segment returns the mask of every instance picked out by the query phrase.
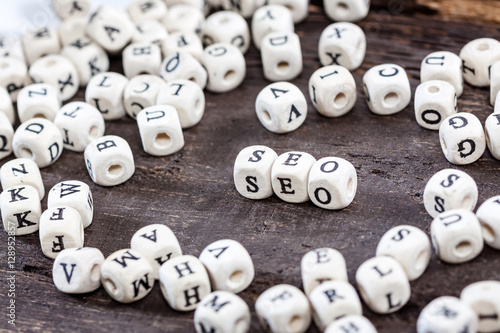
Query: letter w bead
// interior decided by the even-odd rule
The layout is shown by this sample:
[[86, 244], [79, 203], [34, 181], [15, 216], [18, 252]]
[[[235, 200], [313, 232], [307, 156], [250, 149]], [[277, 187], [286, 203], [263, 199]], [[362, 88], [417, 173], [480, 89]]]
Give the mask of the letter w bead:
[[148, 274], [150, 273], [146, 273], [143, 279], [136, 280], [132, 282], [132, 283], [134, 290], [134, 298], [136, 298], [139, 294], [140, 289], [141, 285], [145, 290], [147, 290], [151, 289], [151, 287], [149, 283]]

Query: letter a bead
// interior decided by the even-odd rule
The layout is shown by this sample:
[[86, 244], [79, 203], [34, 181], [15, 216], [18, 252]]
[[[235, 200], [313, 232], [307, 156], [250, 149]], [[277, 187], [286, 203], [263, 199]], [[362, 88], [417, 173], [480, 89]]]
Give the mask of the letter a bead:
[[291, 332], [299, 333], [307, 330], [311, 322], [311, 311], [308, 299], [301, 290], [294, 286], [285, 284], [281, 284], [272, 287], [263, 292], [258, 298], [255, 304], [255, 309], [258, 317], [262, 325], [266, 330], [274, 333]]
[[92, 223], [93, 217], [93, 197], [89, 186], [81, 181], [75, 180], [68, 180], [55, 184], [48, 193], [47, 206], [49, 209], [58, 206], [63, 206], [70, 207], [78, 211], [82, 219], [83, 227], [86, 228]]
[[239, 297], [231, 292], [223, 291], [214, 291], [203, 298], [196, 310], [194, 314], [194, 324], [197, 333], [213, 332], [224, 333], [245, 333], [249, 331], [251, 318], [248, 305]]
[[110, 135], [104, 136], [93, 141], [88, 145], [84, 152], [84, 156], [87, 169], [92, 180], [96, 183], [102, 186], [114, 186], [125, 182], [132, 176], [135, 171], [135, 166], [132, 151], [127, 141], [122, 138], [117, 136]]
[[419, 316], [417, 322], [417, 333], [438, 332], [477, 332], [478, 325], [477, 321], [477, 317], [473, 310], [464, 302], [455, 297], [447, 296], [441, 296], [443, 297], [436, 298], [424, 307]]
[[41, 208], [41, 199], [36, 188], [29, 185], [18, 185], [5, 189], [0, 195], [0, 208], [4, 229], [7, 233], [11, 234], [13, 231], [16, 236], [28, 234], [38, 231], [40, 217], [42, 213]]
[[500, 196], [495, 196], [485, 201], [477, 210], [476, 215], [478, 219], [481, 224], [483, 236], [485, 243], [490, 246], [496, 249], [500, 250]]
[[336, 320], [329, 325], [323, 333], [354, 333], [358, 332], [367, 333], [377, 333], [376, 329], [373, 325], [366, 317], [359, 315], [350, 315], [343, 317]]
[[468, 305], [475, 312], [478, 319], [478, 332], [496, 332], [500, 331], [500, 298], [497, 296], [500, 295], [500, 281], [493, 281], [480, 281], [469, 285], [462, 290], [460, 297], [461, 301]]
[[96, 248], [85, 247], [81, 248], [63, 249], [57, 256], [53, 265], [52, 274], [54, 283], [57, 289], [65, 293], [75, 294], [88, 293], [98, 289], [101, 285], [100, 277], [101, 267], [104, 257], [100, 250]]
[[270, 84], [260, 91], [256, 99], [255, 108], [258, 118], [262, 125], [268, 130], [274, 133], [286, 133], [294, 131], [302, 125], [306, 118], [307, 114], [307, 102], [303, 94], [299, 88], [291, 83], [282, 81]]
[[422, 83], [418, 86], [415, 92], [414, 101], [415, 118], [418, 124], [423, 127], [432, 130], [438, 130], [442, 121], [453, 114], [457, 113], [457, 96], [454, 87], [449, 83], [445, 81], [435, 80], [431, 80]]
[[211, 292], [210, 280], [206, 270], [201, 261], [196, 257], [189, 255], [182, 255], [171, 259], [161, 266], [159, 272], [160, 287], [163, 295], [172, 309], [179, 311], [190, 311], [195, 309], [204, 297]]
[[30, 185], [37, 189], [41, 201], [45, 194], [45, 189], [39, 167], [37, 165], [33, 160], [25, 158], [17, 158], [9, 161], [3, 164], [0, 169], [0, 179], [2, 187], [4, 190], [17, 185]]
[[322, 283], [326, 281], [342, 281], [347, 282], [348, 280], [346, 264], [344, 257], [339, 251], [329, 248], [319, 248], [306, 253], [301, 260], [301, 273], [303, 286], [305, 294], [309, 296], [312, 291], [313, 290]]
[[101, 281], [107, 293], [115, 300], [121, 303], [131, 303], [142, 299], [150, 293], [153, 288], [155, 280], [153, 277], [153, 269], [147, 259], [139, 252], [129, 249], [123, 249], [115, 252], [106, 258], [101, 267]]

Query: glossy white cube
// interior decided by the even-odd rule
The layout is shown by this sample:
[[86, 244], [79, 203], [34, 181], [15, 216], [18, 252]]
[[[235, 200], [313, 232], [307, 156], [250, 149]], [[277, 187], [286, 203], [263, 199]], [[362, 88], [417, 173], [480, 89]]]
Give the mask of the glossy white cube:
[[462, 59], [463, 73], [464, 80], [475, 87], [486, 87], [490, 85], [490, 68], [495, 62], [500, 61], [500, 42], [492, 38], [479, 38], [471, 41], [464, 45], [460, 52], [459, 56]]
[[22, 185], [29, 185], [37, 189], [40, 200], [45, 196], [45, 190], [43, 180], [38, 166], [33, 160], [25, 158], [17, 158], [4, 163], [0, 169], [0, 179], [2, 187], [5, 190], [11, 187]]
[[125, 116], [125, 109], [123, 103], [123, 96], [125, 87], [129, 81], [124, 75], [113, 72], [107, 72], [103, 73], [100, 73], [91, 78], [85, 92], [85, 101], [99, 110], [105, 120], [116, 120]]
[[194, 58], [191, 54], [179, 51], [166, 57], [163, 61], [160, 68], [159, 74], [166, 82], [174, 80], [183, 79], [194, 81], [202, 89], [206, 88], [208, 78], [206, 69], [202, 66], [200, 62]]
[[468, 305], [475, 312], [478, 319], [478, 324], [477, 328], [478, 332], [498, 332], [500, 329], [500, 298], [497, 296], [500, 295], [500, 281], [490, 280], [492, 281], [481, 281], [473, 283], [464, 288], [461, 293], [460, 296], [461, 301]]
[[435, 299], [425, 306], [418, 317], [417, 324], [417, 333], [438, 332], [477, 332], [477, 318], [474, 312], [466, 303], [455, 297], [447, 296], [443, 296]]
[[224, 43], [215, 43], [205, 48], [201, 59], [201, 63], [207, 71], [208, 79], [207, 85], [206, 87], [208, 91], [219, 93], [227, 92], [235, 89], [242, 83], [246, 75], [246, 64], [244, 56], [238, 48], [232, 44]]
[[82, 220], [83, 227], [86, 228], [92, 223], [93, 217], [94, 206], [92, 194], [90, 187], [85, 183], [78, 180], [67, 180], [58, 183], [52, 187], [48, 193], [47, 206], [48, 208], [52, 208], [62, 206], [70, 207], [78, 211]]
[[123, 102], [126, 112], [132, 119], [136, 119], [138, 113], [143, 109], [161, 103], [157, 103], [157, 97], [163, 86], [165, 85], [165, 81], [161, 78], [155, 75], [147, 74], [136, 76], [130, 80], [124, 88], [123, 97]]
[[342, 254], [337, 250], [330, 248], [319, 248], [308, 252], [301, 258], [301, 274], [304, 292], [308, 297], [316, 287], [327, 281], [339, 281], [348, 282], [347, 269], [345, 260]]
[[417, 87], [414, 98], [414, 107], [416, 120], [419, 125], [425, 128], [433, 130], [438, 130], [442, 121], [453, 114], [457, 113], [457, 96], [454, 86], [445, 81], [435, 80], [430, 80], [422, 83]]
[[500, 196], [495, 196], [485, 201], [477, 210], [476, 215], [480, 223], [482, 228], [483, 238], [486, 244], [496, 249], [500, 249]]
[[270, 32], [294, 32], [294, 25], [292, 13], [289, 9], [281, 5], [264, 5], [256, 10], [252, 17], [251, 26], [251, 33], [253, 42], [256, 48], [260, 49], [263, 38]]
[[440, 80], [445, 81], [453, 85], [456, 91], [458, 98], [463, 93], [463, 88], [462, 61], [458, 55], [448, 51], [440, 51], [431, 53], [425, 57], [422, 61], [420, 69], [420, 78], [422, 83], [431, 80]]
[[40, 199], [37, 188], [29, 185], [17, 185], [3, 190], [0, 194], [0, 208], [4, 230], [11, 236], [18, 236], [33, 233], [39, 230], [39, 221], [42, 213]]
[[51, 85], [43, 83], [38, 83], [36, 84], [32, 84], [25, 87], [19, 92], [17, 106], [19, 118], [21, 122], [27, 121], [28, 119], [35, 118], [44, 118], [53, 121], [61, 106], [61, 97], [58, 89]]
[[261, 39], [261, 54], [264, 76], [268, 81], [289, 81], [300, 75], [303, 69], [302, 53], [300, 40], [298, 35], [293, 32], [270, 32]]

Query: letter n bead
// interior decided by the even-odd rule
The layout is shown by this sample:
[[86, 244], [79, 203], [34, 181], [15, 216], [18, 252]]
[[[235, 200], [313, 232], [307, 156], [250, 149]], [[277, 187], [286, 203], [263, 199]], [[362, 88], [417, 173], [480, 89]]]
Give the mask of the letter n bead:
[[93, 141], [88, 145], [84, 152], [84, 156], [87, 169], [92, 180], [96, 183], [102, 186], [114, 186], [125, 182], [132, 176], [135, 171], [135, 166], [132, 152], [127, 141], [122, 138], [117, 136], [110, 135], [104, 136]]
[[153, 288], [155, 280], [153, 277], [153, 270], [149, 261], [139, 252], [129, 249], [123, 249], [115, 252], [106, 258], [101, 267], [101, 281], [107, 293], [115, 300], [122, 303], [131, 303], [140, 300], [149, 294]]
[[45, 189], [39, 167], [37, 165], [33, 160], [25, 158], [17, 158], [4, 163], [0, 169], [0, 179], [2, 187], [5, 190], [11, 187], [19, 185], [30, 185], [37, 189], [41, 201], [45, 194]]
[[160, 287], [163, 295], [172, 309], [179, 311], [190, 311], [195, 309], [204, 297], [211, 292], [211, 287], [209, 277], [205, 268], [199, 259], [190, 255], [182, 255], [171, 259], [161, 266], [159, 272]]
[[167, 105], [157, 105], [143, 109], [137, 116], [137, 121], [144, 151], [154, 156], [164, 156], [172, 154], [183, 148], [184, 144], [184, 138], [180, 122], [177, 111], [173, 106]]
[[228, 239], [224, 239], [215, 242], [207, 246], [200, 255], [199, 259], [204, 265], [209, 275], [213, 290], [220, 290], [238, 293], [247, 288], [253, 280], [254, 276], [254, 268], [252, 260], [247, 250], [241, 244], [236, 241]]
[[436, 298], [424, 307], [419, 316], [417, 322], [417, 333], [438, 332], [477, 332], [478, 326], [478, 319], [472, 308], [467, 304], [456, 297], [446, 296], [441, 296], [443, 297]]
[[414, 98], [414, 103], [415, 117], [418, 124], [423, 127], [432, 130], [438, 130], [442, 121], [453, 114], [457, 113], [457, 96], [454, 87], [449, 83], [445, 81], [435, 80], [431, 80], [422, 83], [417, 87]]
[[315, 162], [310, 169], [308, 180], [308, 195], [312, 202], [319, 207], [332, 210], [342, 209], [346, 207], [353, 201], [357, 187], [357, 176], [356, 171], [353, 165], [345, 159], [334, 157], [325, 157]]
[[500, 295], [500, 281], [490, 280], [492, 281], [482, 281], [470, 284], [462, 290], [460, 297], [461, 301], [469, 305], [476, 314], [478, 321], [478, 332], [496, 332], [500, 331], [500, 298], [497, 296]]
[[500, 250], [500, 195], [488, 199], [477, 210], [476, 214], [481, 224], [483, 235], [484, 240], [486, 244], [496, 249]]
[[329, 281], [342, 281], [347, 282], [348, 280], [346, 264], [344, 257], [339, 251], [331, 248], [319, 248], [306, 253], [301, 260], [301, 273], [303, 286], [305, 294], [309, 296], [312, 291], [318, 286], [324, 282]]
[[0, 160], [12, 154], [13, 151], [12, 144], [14, 133], [14, 129], [8, 118], [4, 113], [0, 112]]
[[323, 333], [355, 333], [359, 332], [368, 333], [377, 333], [375, 326], [365, 317], [361, 315], [350, 315], [343, 317], [336, 320], [329, 325]]
[[76, 209], [79, 213], [82, 219], [83, 227], [86, 228], [92, 223], [93, 217], [93, 197], [90, 188], [87, 184], [77, 180], [68, 180], [55, 184], [48, 193], [47, 206], [49, 208], [60, 206], [67, 206]]
[[255, 304], [255, 309], [258, 317], [262, 325], [267, 331], [275, 333], [288, 332], [305, 332], [308, 328], [311, 322], [311, 311], [308, 299], [301, 290], [294, 286], [286, 284], [280, 284], [272, 287], [263, 292], [258, 298]]
[[238, 296], [233, 293], [225, 291], [214, 291], [203, 298], [201, 302], [194, 312], [194, 324], [197, 333], [215, 332], [220, 333], [245, 333], [249, 331], [251, 318], [248, 305]]
[[29, 185], [18, 185], [5, 189], [0, 195], [0, 207], [3, 224], [5, 231], [10, 234], [14, 231], [15, 236], [33, 233], [39, 230], [39, 221], [42, 213], [41, 208], [41, 199], [36, 188]]
[[53, 265], [52, 274], [54, 283], [57, 289], [65, 293], [78, 294], [92, 292], [101, 286], [100, 276], [101, 266], [104, 260], [104, 256], [98, 248], [83, 247], [85, 248], [72, 248], [62, 250], [57, 256]]
[[442, 151], [448, 161], [453, 164], [458, 165], [465, 165], [470, 164], [478, 160], [483, 154], [486, 148], [486, 141], [484, 131], [480, 120], [473, 114], [465, 112], [461, 112], [444, 119], [439, 128], [439, 134]]

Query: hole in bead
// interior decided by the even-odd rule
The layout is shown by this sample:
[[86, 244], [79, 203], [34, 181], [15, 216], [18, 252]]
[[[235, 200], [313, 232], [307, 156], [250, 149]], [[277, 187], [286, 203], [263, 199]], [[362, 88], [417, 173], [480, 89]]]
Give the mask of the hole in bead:
[[495, 239], [496, 234], [495, 233], [494, 229], [488, 224], [485, 223], [481, 225], [482, 229], [483, 238], [488, 242], [493, 242]]
[[349, 6], [345, 3], [343, 2], [339, 2], [337, 5], [337, 9], [339, 10], [343, 10], [345, 11], [349, 10]]
[[90, 279], [93, 281], [98, 281], [100, 278], [100, 265], [96, 263], [92, 266], [90, 274]]
[[466, 241], [461, 241], [460, 243], [456, 245], [455, 250], [455, 254], [459, 257], [465, 257], [471, 254], [473, 250], [473, 247], [470, 241], [464, 240]]
[[468, 195], [463, 199], [461, 207], [462, 208], [466, 209], [473, 208], [473, 200], [471, 196], [469, 195]]
[[267, 110], [263, 109], [261, 114], [262, 114], [263, 121], [268, 123], [272, 121], [271, 115], [270, 114]]
[[110, 279], [108, 278], [104, 280], [103, 283], [107, 291], [108, 291], [112, 294], [116, 294], [118, 290], [118, 287], [117, 289], [116, 284]]
[[440, 91], [439, 87], [435, 86], [429, 86], [427, 90], [429, 91], [427, 92], [434, 94], [434, 93], [438, 93]]
[[242, 271], [238, 270], [238, 271], [233, 272], [229, 278], [230, 283], [237, 285], [238, 285], [242, 282], [244, 275]]
[[384, 102], [388, 107], [392, 107], [396, 105], [397, 104], [399, 99], [398, 94], [394, 93], [395, 92], [390, 92], [384, 96]]
[[99, 135], [99, 131], [97, 126], [92, 126], [89, 131], [89, 138], [93, 140], [94, 139], [96, 139]]
[[289, 326], [288, 324], [290, 331], [300, 331], [303, 325], [303, 321], [301, 317], [297, 315], [295, 315], [290, 319]]
[[234, 80], [234, 79], [236, 75], [235, 71], [231, 70], [230, 70], [226, 72], [224, 76], [224, 80], [226, 81], [230, 81]]
[[57, 64], [57, 62], [53, 59], [48, 59], [45, 64], [46, 64], [47, 67], [51, 67]]
[[9, 67], [9, 63], [7, 62], [3, 62], [1, 63], [0, 64], [0, 68], [4, 69]]
[[477, 45], [476, 48], [479, 51], [485, 51], [489, 49], [489, 44], [485, 43], [481, 43]]
[[41, 113], [38, 113], [34, 115], [33, 118], [41, 118], [46, 119], [46, 116], [45, 115]]
[[219, 24], [224, 25], [228, 23], [229, 23], [230, 20], [226, 17], [222, 17], [218, 20]]
[[156, 146], [163, 147], [167, 147], [170, 145], [171, 141], [172, 140], [170, 136], [165, 133], [160, 133], [158, 134], [157, 134], [154, 141]]
[[422, 250], [418, 255], [416, 259], [415, 266], [415, 270], [420, 271], [424, 270], [426, 268], [429, 257], [427, 252], [424, 250]]
[[123, 168], [121, 165], [115, 164], [116, 165], [111, 165], [108, 169], [108, 175], [112, 176], [113, 177], [117, 177], [121, 175], [122, 173]]
[[354, 179], [351, 177], [348, 182], [347, 187], [347, 191], [348, 197], [352, 197], [354, 196], [355, 188], [354, 183]]
[[196, 82], [196, 79], [193, 77], [191, 77], [187, 80], [194, 82]]
[[246, 318], [239, 318], [236, 322], [234, 327], [235, 331], [235, 333], [244, 333], [248, 332], [249, 325], [245, 319]]
[[33, 159], [34, 157], [34, 155], [30, 148], [24, 147], [22, 147], [19, 152], [20, 157], [24, 158]]
[[284, 6], [291, 11], [294, 11], [294, 7], [289, 4], [285, 4]]
[[289, 63], [285, 61], [282, 61], [277, 64], [277, 70], [281, 72], [287, 71], [289, 67]]
[[342, 92], [341, 92], [335, 96], [334, 101], [334, 106], [339, 109], [343, 108], [347, 105], [348, 101], [347, 96]]

